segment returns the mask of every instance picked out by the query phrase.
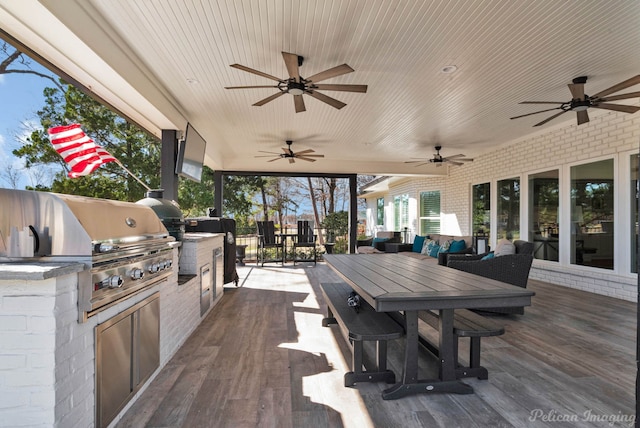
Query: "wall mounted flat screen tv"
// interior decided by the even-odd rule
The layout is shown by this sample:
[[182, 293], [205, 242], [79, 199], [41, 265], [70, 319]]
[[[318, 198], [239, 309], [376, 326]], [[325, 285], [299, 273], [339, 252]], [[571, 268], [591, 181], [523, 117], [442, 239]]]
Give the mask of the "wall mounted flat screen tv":
[[189, 122], [187, 125], [184, 139], [179, 143], [177, 159], [176, 160], [176, 174], [200, 183], [201, 181], [206, 145], [206, 142]]

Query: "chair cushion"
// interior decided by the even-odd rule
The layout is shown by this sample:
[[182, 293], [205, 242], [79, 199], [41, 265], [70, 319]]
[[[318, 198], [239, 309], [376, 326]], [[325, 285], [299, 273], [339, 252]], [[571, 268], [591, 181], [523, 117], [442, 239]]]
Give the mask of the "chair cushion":
[[378, 231], [376, 235], [376, 238], [390, 239], [394, 237], [394, 232], [392, 231]]
[[449, 248], [449, 252], [452, 253], [456, 253], [464, 250], [467, 248], [465, 240], [453, 240]]
[[424, 242], [426, 238], [425, 236], [415, 236], [413, 244], [412, 251], [416, 253], [420, 253], [424, 244]]

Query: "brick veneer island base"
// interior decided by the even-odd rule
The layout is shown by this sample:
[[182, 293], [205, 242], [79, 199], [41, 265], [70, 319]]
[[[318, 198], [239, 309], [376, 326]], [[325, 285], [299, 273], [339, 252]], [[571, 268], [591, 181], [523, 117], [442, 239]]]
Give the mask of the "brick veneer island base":
[[[155, 295], [160, 295], [160, 365], [114, 421], [127, 410], [159, 371], [169, 360], [206, 315], [200, 313], [201, 283], [197, 274], [191, 280], [178, 284], [178, 268], [168, 280], [152, 286], [116, 305], [89, 318], [84, 322], [79, 322], [78, 301], [78, 283], [89, 280], [90, 275], [83, 263], [8, 263], [0, 263], [0, 426], [18, 427], [23, 426], [96, 426], [96, 353], [95, 330], [98, 325]], [[223, 235], [208, 234], [203, 237], [183, 242], [183, 251], [196, 258], [198, 266], [202, 257], [210, 259], [214, 246], [221, 244]], [[173, 248], [173, 265], [178, 267], [178, 248]], [[212, 309], [221, 296], [212, 301]]]

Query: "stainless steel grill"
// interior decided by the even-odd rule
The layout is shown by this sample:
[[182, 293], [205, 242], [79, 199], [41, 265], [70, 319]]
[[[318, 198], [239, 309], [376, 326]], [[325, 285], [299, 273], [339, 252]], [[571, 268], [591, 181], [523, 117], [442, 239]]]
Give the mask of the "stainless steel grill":
[[0, 261], [19, 262], [31, 261], [36, 262], [63, 261], [86, 263], [91, 273], [91, 280], [79, 285], [79, 309], [88, 317], [128, 296], [170, 276], [173, 271], [172, 247], [175, 242], [152, 208], [134, 203], [41, 192], [0, 189]]

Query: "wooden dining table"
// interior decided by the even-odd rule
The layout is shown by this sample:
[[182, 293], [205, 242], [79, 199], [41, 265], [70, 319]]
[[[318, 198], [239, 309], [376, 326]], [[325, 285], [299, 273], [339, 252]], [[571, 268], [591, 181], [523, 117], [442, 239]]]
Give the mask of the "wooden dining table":
[[[454, 310], [459, 309], [476, 309], [515, 306], [531, 306], [531, 298], [535, 293], [526, 289], [415, 258], [404, 254], [339, 254], [323, 256], [329, 266], [378, 312], [403, 313], [406, 332], [403, 373], [399, 382], [382, 392], [383, 399], [394, 399], [417, 393], [436, 393], [441, 392], [467, 394], [473, 392], [473, 388], [456, 378], [457, 363], [454, 359]], [[439, 312], [438, 339], [439, 361], [439, 376], [434, 379], [418, 379], [419, 334], [418, 327], [418, 311], [432, 310]]]

